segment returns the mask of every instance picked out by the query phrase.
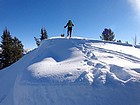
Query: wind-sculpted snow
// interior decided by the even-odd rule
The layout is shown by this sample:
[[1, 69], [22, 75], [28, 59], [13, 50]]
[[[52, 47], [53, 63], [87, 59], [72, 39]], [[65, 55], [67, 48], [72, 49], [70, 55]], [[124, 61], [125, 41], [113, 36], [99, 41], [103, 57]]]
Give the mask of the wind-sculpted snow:
[[107, 42], [95, 40], [91, 40], [80, 38], [73, 38], [69, 39], [63, 38], [54, 38], [42, 41], [41, 45], [37, 48], [27, 54], [20, 60], [16, 63], [0, 72], [0, 105], [139, 105], [140, 101], [139, 99], [140, 97], [140, 55], [139, 56], [140, 49], [135, 48], [130, 45], [111, 42]]

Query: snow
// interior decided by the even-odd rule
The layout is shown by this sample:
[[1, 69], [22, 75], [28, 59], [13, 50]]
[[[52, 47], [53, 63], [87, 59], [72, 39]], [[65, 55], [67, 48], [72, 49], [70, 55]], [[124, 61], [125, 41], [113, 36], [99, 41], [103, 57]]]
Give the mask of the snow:
[[47, 40], [42, 41], [41, 45], [27, 54], [21, 59], [17, 62], [1, 71], [0, 72], [0, 105], [73, 105], [135, 105], [140, 105], [140, 68], [140, 54], [139, 56], [140, 49], [133, 47], [130, 45], [113, 42], [108, 42], [88, 39], [82, 38], [69, 38], [71, 39], [55, 37]]

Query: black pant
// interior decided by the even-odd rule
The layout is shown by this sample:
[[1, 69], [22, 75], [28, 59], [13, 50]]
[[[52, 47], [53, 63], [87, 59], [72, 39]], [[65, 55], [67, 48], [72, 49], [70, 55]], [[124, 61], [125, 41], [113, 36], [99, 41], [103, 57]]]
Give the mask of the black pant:
[[71, 35], [70, 36], [71, 38], [72, 31], [72, 27], [68, 27], [67, 36]]

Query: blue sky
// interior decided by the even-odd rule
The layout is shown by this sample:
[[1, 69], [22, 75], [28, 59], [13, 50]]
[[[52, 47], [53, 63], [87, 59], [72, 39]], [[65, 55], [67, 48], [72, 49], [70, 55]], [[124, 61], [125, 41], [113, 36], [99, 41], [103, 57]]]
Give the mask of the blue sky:
[[38, 37], [39, 39], [40, 35], [40, 28], [45, 27], [48, 33], [49, 37], [52, 37], [57, 36], [67, 31], [63, 28], [67, 22], [70, 18], [72, 20], [75, 26], [74, 25], [73, 31], [73, 35], [76, 36], [97, 39], [101, 40], [100, 39], [99, 37], [104, 29], [105, 28], [111, 28], [112, 30], [115, 34], [115, 39], [118, 40], [122, 40], [123, 42], [128, 41], [131, 43], [133, 42], [132, 38], [136, 35], [138, 40], [138, 44], [140, 41], [140, 37], [139, 39], [140, 33], [139, 29], [140, 27], [140, 1], [138, 0], [0, 0], [0, 29], [1, 35], [2, 35], [4, 28], [7, 27], [11, 33], [12, 37], [16, 36], [20, 40], [21, 40], [25, 48], [35, 48], [36, 46], [34, 39], [34, 36]]

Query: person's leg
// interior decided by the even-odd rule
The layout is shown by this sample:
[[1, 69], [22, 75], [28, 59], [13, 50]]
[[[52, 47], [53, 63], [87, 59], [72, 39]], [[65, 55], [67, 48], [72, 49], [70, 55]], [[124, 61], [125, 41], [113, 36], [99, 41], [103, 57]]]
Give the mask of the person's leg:
[[72, 31], [71, 29], [70, 32], [70, 36], [71, 38]]
[[70, 30], [69, 26], [68, 28], [67, 32], [67, 36], [69, 36]]
[[70, 27], [70, 38], [72, 34], [72, 27]]

